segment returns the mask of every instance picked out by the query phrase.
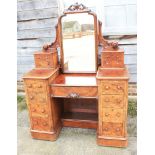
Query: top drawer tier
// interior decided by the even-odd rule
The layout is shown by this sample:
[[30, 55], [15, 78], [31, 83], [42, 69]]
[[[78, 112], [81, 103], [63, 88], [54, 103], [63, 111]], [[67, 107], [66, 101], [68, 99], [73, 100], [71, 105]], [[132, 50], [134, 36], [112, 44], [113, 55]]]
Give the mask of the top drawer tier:
[[125, 86], [125, 81], [103, 81], [101, 84], [102, 94], [124, 94]]

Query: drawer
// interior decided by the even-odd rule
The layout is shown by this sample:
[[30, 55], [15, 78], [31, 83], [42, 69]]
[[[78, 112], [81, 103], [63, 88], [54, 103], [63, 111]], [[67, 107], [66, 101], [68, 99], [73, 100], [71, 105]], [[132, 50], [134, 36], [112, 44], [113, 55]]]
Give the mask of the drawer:
[[104, 81], [101, 83], [102, 89], [101, 87], [102, 91], [102, 94], [123, 94], [125, 89], [125, 82], [123, 81]]
[[122, 95], [102, 95], [101, 98], [101, 102], [104, 108], [123, 108], [124, 104], [124, 96]]
[[75, 98], [84, 98], [82, 97], [89, 98], [97, 98], [97, 87], [93, 86], [95, 87], [91, 86], [81, 86], [83, 87], [71, 86], [68, 87], [64, 86], [53, 86], [51, 87], [52, 91], [52, 96], [55, 97], [60, 97]]
[[47, 87], [46, 89], [46, 85], [45, 81], [37, 80], [27, 80], [25, 81], [26, 85], [26, 90], [27, 88], [28, 93], [36, 92], [40, 93], [38, 92], [42, 92], [46, 91]]
[[45, 117], [45, 118], [48, 117], [48, 105], [46, 104], [31, 104], [30, 107], [31, 114], [32, 116], [36, 116]]
[[50, 127], [49, 120], [48, 118], [34, 117], [32, 117], [31, 120], [31, 126], [32, 130], [37, 130], [46, 131], [50, 131]]
[[110, 123], [102, 122], [102, 133], [104, 136], [115, 137], [119, 137], [124, 136], [124, 132], [123, 125], [122, 123]]
[[124, 51], [118, 51], [120, 52], [116, 51], [113, 51], [109, 52], [103, 51], [105, 52], [101, 52], [101, 66], [104, 68], [124, 68]]
[[124, 120], [124, 110], [122, 109], [106, 108], [102, 108], [102, 120], [105, 122], [117, 122], [118, 124], [118, 122], [122, 123]]
[[28, 95], [28, 100], [30, 104], [46, 104], [47, 102], [47, 94], [44, 92], [30, 92], [32, 93], [28, 93], [27, 97]]

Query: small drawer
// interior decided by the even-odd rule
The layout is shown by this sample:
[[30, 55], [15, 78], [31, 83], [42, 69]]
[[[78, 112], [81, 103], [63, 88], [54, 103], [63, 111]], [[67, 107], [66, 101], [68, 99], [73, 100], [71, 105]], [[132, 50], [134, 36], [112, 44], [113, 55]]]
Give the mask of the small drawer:
[[124, 92], [125, 86], [125, 82], [123, 81], [106, 81], [102, 82], [101, 86], [102, 84], [102, 94], [123, 94]]
[[116, 51], [112, 51], [108, 52], [104, 51], [105, 52], [101, 52], [101, 66], [104, 68], [124, 68], [124, 51], [118, 51], [120, 52]]
[[97, 98], [98, 93], [97, 92], [97, 87], [95, 86], [96, 87], [90, 86], [84, 86], [80, 87], [76, 86], [68, 86], [70, 87], [62, 86], [52, 86], [51, 89], [52, 89], [52, 93], [53, 97], [59, 97], [74, 98]]
[[37, 130], [46, 131], [50, 131], [49, 119], [47, 118], [36, 117], [32, 117], [31, 120], [31, 126], [32, 130]]
[[44, 92], [46, 89], [46, 83], [44, 81], [36, 80], [27, 80], [25, 81], [26, 85], [26, 88], [28, 92], [28, 93], [37, 92]]
[[47, 95], [46, 94], [42, 92], [43, 93], [34, 92], [30, 92], [32, 93], [28, 93], [28, 98], [29, 104], [46, 104], [47, 102]]
[[46, 117], [47, 119], [48, 115], [48, 108], [47, 104], [41, 104], [43, 105], [39, 104], [31, 104], [30, 107], [31, 115], [34, 116]]
[[52, 49], [53, 52], [45, 52], [35, 53], [34, 55], [35, 63], [35, 67], [38, 68], [57, 68], [58, 64], [58, 58], [56, 49]]
[[124, 96], [122, 95], [102, 95], [101, 98], [101, 102], [104, 108], [123, 108], [124, 104]]
[[102, 108], [102, 120], [105, 122], [114, 122], [121, 123], [125, 120], [123, 119], [124, 117], [124, 110], [122, 109], [106, 108]]
[[115, 137], [120, 137], [124, 136], [123, 124], [121, 123], [110, 123], [102, 122], [102, 133], [104, 136]]

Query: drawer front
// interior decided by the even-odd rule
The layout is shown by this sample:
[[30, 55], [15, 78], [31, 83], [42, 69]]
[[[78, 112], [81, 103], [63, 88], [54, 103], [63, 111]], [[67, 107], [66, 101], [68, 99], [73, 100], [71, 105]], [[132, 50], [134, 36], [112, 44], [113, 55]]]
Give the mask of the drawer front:
[[31, 126], [32, 130], [37, 130], [46, 131], [50, 131], [50, 126], [49, 119], [47, 118], [36, 117], [32, 117], [31, 120]]
[[70, 87], [60, 86], [62, 87], [58, 86], [60, 87], [54, 86], [52, 86], [51, 89], [52, 89], [52, 93], [53, 97], [66, 97], [73, 98], [88, 97], [88, 98], [91, 97], [96, 98], [97, 96], [97, 87], [92, 87], [88, 86], [90, 87], [85, 86], [79, 87]]
[[47, 95], [45, 93], [41, 93], [31, 92], [32, 93], [28, 93], [28, 99], [29, 103], [34, 104], [46, 104], [47, 102]]
[[123, 81], [103, 81], [101, 85], [102, 87], [102, 94], [123, 94], [124, 92], [125, 86], [125, 82]]
[[122, 95], [102, 95], [101, 98], [101, 102], [104, 108], [123, 108], [124, 104], [124, 96]]
[[123, 68], [124, 66], [124, 52], [117, 52], [113, 51], [115, 52], [102, 52], [101, 55], [101, 66], [105, 68]]
[[42, 54], [44, 53], [38, 54], [34, 54], [35, 62], [35, 67], [38, 68], [56, 68], [58, 64], [58, 59], [57, 52], [53, 52], [51, 53], [46, 53]]
[[47, 118], [48, 116], [48, 105], [46, 104], [31, 104], [30, 107], [31, 115], [34, 116], [38, 116]]
[[122, 109], [106, 108], [102, 108], [102, 116], [103, 114], [102, 119], [104, 122], [117, 122], [118, 124], [118, 122], [122, 123], [124, 121], [123, 117], [124, 119], [124, 110]]
[[35, 64], [36, 68], [45, 68], [50, 67], [51, 61], [50, 62], [51, 58], [50, 60], [50, 55], [42, 54], [38, 55], [40, 54], [34, 55], [35, 57]]
[[110, 123], [102, 122], [102, 133], [104, 136], [115, 137], [119, 137], [124, 136], [123, 124], [121, 123]]
[[46, 91], [47, 87], [46, 89], [46, 82], [45, 81], [37, 80], [27, 80], [25, 81], [26, 85], [26, 88], [29, 94], [30, 93], [34, 92], [41, 93], [43, 92]]

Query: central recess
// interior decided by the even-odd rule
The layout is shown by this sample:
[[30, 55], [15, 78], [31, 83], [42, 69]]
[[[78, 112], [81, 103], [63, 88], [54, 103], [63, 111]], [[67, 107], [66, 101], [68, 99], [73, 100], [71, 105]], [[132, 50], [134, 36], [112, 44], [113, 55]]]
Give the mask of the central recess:
[[63, 105], [62, 120], [63, 126], [70, 127], [90, 128], [97, 128], [98, 116], [98, 112], [97, 99], [73, 99], [67, 98], [69, 99], [65, 99]]

